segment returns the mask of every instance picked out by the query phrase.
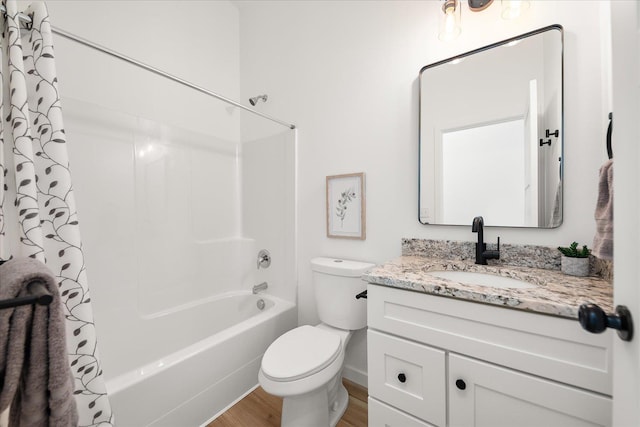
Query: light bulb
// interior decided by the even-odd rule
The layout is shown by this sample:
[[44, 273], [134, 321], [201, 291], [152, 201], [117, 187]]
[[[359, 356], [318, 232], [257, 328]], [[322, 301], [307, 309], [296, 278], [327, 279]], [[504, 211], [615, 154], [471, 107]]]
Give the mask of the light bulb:
[[454, 39], [461, 33], [460, 20], [460, 8], [457, 0], [446, 0], [442, 8], [443, 14], [440, 21], [439, 39], [443, 41], [449, 41]]
[[529, 1], [525, 0], [502, 0], [502, 15], [503, 19], [514, 19], [519, 17], [524, 11], [528, 9], [530, 5]]
[[454, 15], [451, 13], [446, 13], [445, 16], [445, 33], [446, 33], [450, 35], [454, 33], [456, 28], [456, 24]]

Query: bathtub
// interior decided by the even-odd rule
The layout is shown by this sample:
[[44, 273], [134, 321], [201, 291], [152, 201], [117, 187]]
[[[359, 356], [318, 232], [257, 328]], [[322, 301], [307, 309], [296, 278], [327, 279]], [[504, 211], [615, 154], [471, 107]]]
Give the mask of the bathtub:
[[[294, 304], [272, 296], [263, 294], [256, 295], [246, 292], [231, 292], [194, 305], [185, 306], [145, 319], [146, 327], [145, 333], [160, 338], [141, 345], [145, 354], [157, 352], [162, 346], [163, 327], [179, 331], [181, 349], [176, 349], [174, 340], [166, 343], [167, 352], [151, 362], [138, 366], [111, 379], [107, 376], [106, 385], [117, 427], [165, 426], [199, 426], [207, 422], [255, 386], [262, 356], [271, 342], [283, 333], [297, 325], [297, 311]], [[127, 350], [122, 348], [125, 358]]]

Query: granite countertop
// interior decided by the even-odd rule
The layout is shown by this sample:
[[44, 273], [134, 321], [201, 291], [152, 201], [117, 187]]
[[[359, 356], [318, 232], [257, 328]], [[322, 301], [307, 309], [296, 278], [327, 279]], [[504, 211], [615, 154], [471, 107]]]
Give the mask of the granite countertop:
[[[430, 294], [507, 307], [568, 318], [577, 319], [579, 306], [584, 303], [593, 303], [598, 305], [607, 313], [613, 312], [613, 291], [611, 283], [598, 277], [576, 277], [566, 275], [557, 270], [505, 265], [478, 265], [468, 260], [448, 260], [418, 256], [403, 256], [377, 267], [363, 275], [363, 279], [371, 283]], [[469, 285], [428, 275], [427, 271], [464, 271], [488, 273], [522, 280], [537, 285], [533, 288], [499, 288], [475, 285]]]

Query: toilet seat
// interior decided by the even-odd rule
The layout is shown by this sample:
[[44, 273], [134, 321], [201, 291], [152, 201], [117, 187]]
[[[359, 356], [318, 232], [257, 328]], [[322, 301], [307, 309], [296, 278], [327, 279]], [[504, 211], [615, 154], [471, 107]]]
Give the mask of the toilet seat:
[[310, 376], [321, 371], [333, 363], [341, 353], [341, 340], [339, 336], [328, 331], [311, 326], [305, 325], [289, 331], [281, 336], [272, 343], [265, 353], [262, 362], [261, 371], [264, 376], [272, 381], [283, 382], [296, 381]]

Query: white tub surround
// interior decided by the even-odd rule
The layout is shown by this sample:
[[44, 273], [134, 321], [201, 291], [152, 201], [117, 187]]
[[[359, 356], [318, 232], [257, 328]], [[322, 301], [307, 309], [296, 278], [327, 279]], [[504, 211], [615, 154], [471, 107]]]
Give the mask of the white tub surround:
[[[84, 207], [83, 224], [87, 231], [87, 264], [92, 266], [94, 286], [91, 296], [96, 310], [96, 324], [100, 324], [101, 356], [108, 391], [112, 394], [118, 426], [172, 425], [199, 425], [256, 385], [261, 354], [276, 337], [297, 325], [296, 311], [291, 302], [295, 301], [295, 133], [272, 129], [274, 133], [248, 141], [240, 140], [239, 109], [231, 111], [220, 105], [203, 105], [197, 112], [207, 111], [207, 124], [216, 123], [207, 134], [198, 132], [194, 115], [194, 126], [182, 128], [153, 114], [148, 118], [80, 100], [66, 99], [65, 105], [69, 112], [68, 135], [76, 142], [71, 160], [80, 174], [76, 188]], [[248, 295], [253, 286], [268, 281], [268, 294], [287, 300], [285, 314], [268, 317], [281, 305], [260, 312], [256, 305], [258, 297]], [[269, 249], [274, 262], [270, 268], [256, 270], [256, 257], [260, 249]], [[146, 89], [169, 96], [178, 111], [180, 96], [160, 86]], [[119, 65], [105, 67], [115, 74], [123, 71]]]

